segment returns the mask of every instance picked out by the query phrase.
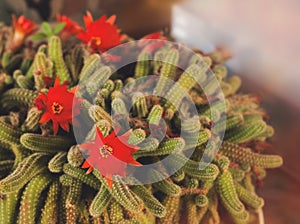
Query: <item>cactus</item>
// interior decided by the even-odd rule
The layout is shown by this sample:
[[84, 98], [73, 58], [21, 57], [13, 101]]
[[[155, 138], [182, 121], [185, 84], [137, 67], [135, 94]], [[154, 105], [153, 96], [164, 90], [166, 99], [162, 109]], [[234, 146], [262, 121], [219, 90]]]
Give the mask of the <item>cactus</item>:
[[206, 66], [201, 67], [197, 65], [190, 65], [186, 70], [181, 76], [178, 81], [168, 92], [166, 96], [169, 102], [170, 103], [164, 106], [167, 108], [172, 108], [172, 110], [176, 110], [187, 92], [197, 83], [202, 82], [206, 79], [205, 74], [206, 70]]
[[150, 54], [148, 52], [144, 51], [143, 53], [142, 51], [138, 57], [138, 61], [135, 69], [135, 73], [134, 77], [137, 78], [137, 79], [148, 75], [150, 71]]
[[97, 217], [101, 215], [103, 211], [104, 210], [105, 210], [110, 201], [111, 197], [111, 195], [108, 189], [103, 185], [102, 186], [97, 194], [93, 200], [91, 206], [89, 210], [90, 214], [94, 217]]
[[183, 149], [184, 147], [184, 140], [181, 138], [172, 138], [174, 139], [170, 139], [160, 144], [157, 149], [151, 150], [140, 150], [134, 153], [135, 158], [150, 156], [158, 156], [167, 155], [173, 152], [179, 151]]
[[47, 194], [47, 198], [46, 199], [45, 204], [42, 210], [41, 219], [40, 223], [43, 224], [52, 223], [56, 223], [58, 219], [58, 200], [60, 187], [58, 181], [56, 181], [52, 183]]
[[46, 152], [54, 153], [58, 151], [62, 151], [66, 150], [71, 146], [73, 145], [74, 141], [72, 139], [61, 136], [42, 136], [37, 134], [25, 133], [27, 134], [23, 134], [20, 138], [20, 141], [23, 146], [33, 151]]
[[180, 201], [180, 196], [168, 196], [164, 199], [163, 204], [166, 209], [166, 215], [158, 221], [160, 222], [158, 223], [174, 223], [174, 219], [176, 215], [179, 211]]
[[18, 190], [24, 186], [27, 183], [35, 176], [45, 171], [46, 169], [47, 168], [42, 166], [43, 160], [44, 160], [43, 155], [39, 154], [35, 153], [37, 154], [33, 154], [30, 156], [25, 158], [23, 161], [19, 163], [16, 169], [10, 174], [6, 177], [0, 181], [0, 191], [3, 193], [7, 193], [14, 192]]
[[43, 190], [51, 183], [52, 179], [50, 175], [45, 174], [42, 174], [35, 176], [29, 183], [23, 193], [21, 201], [19, 219], [19, 223], [24, 223], [33, 224], [36, 222], [35, 220], [38, 215], [40, 215], [41, 214], [37, 213], [37, 209], [40, 197]]
[[69, 73], [64, 60], [63, 55], [62, 48], [62, 44], [60, 38], [54, 36], [52, 37], [51, 37], [49, 41], [48, 52], [50, 60], [52, 61], [54, 66], [55, 74], [60, 78], [61, 82], [69, 81], [70, 82], [72, 81]]
[[23, 124], [21, 128], [24, 131], [29, 131], [29, 132], [33, 131], [33, 132], [37, 130], [39, 126], [39, 121], [41, 117], [42, 113], [38, 108], [34, 107], [32, 107], [28, 112], [27, 117]]
[[154, 183], [153, 184], [154, 187], [167, 195], [175, 196], [180, 194], [181, 192], [181, 188], [170, 180], [166, 179], [164, 179], [164, 175], [155, 170], [150, 170], [149, 173], [150, 178], [153, 178], [154, 180], [158, 179], [162, 179], [164, 180], [159, 181]]
[[71, 72], [71, 77], [74, 83], [77, 83], [79, 80], [79, 75], [84, 63], [84, 50], [82, 46], [75, 46], [75, 47], [70, 54], [66, 55], [66, 64]]
[[[266, 114], [260, 106], [257, 96], [237, 93], [242, 82], [239, 77], [230, 75], [219, 52], [213, 52], [207, 55], [200, 53], [190, 56], [184, 55], [181, 47], [164, 46], [147, 52], [147, 46], [135, 46], [133, 52], [126, 53], [136, 53], [137, 63], [133, 63], [119, 70], [115, 69], [116, 64], [87, 46], [66, 40], [62, 41], [58, 36], [52, 36], [42, 45], [24, 46], [17, 53], [1, 48], [6, 40], [0, 31], [0, 108], [0, 223], [125, 223], [221, 223], [222, 219], [221, 206], [231, 217], [231, 223], [249, 223], [253, 214], [264, 206], [264, 199], [256, 195], [254, 181], [263, 179], [266, 175], [266, 169], [279, 167], [283, 163], [281, 156], [265, 154], [261, 151], [257, 152], [254, 147], [274, 135], [274, 129], [265, 121]], [[86, 172], [87, 156], [75, 138], [75, 128], [83, 129], [81, 139], [87, 142], [94, 140], [97, 133], [96, 126], [105, 138], [121, 123], [118, 135], [123, 135], [128, 144], [136, 146], [131, 155], [141, 166], [157, 162], [160, 166], [143, 175], [158, 182], [143, 184], [139, 179], [131, 176], [113, 175], [109, 184], [96, 167]], [[56, 77], [59, 77], [61, 86], [66, 80], [69, 93], [76, 92], [76, 96], [83, 97], [80, 107], [84, 125], [76, 127], [77, 116], [72, 128], [65, 128], [69, 123], [61, 123], [57, 135], [51, 127], [51, 121], [45, 123], [45, 114], [36, 100], [39, 95], [49, 93]], [[137, 79], [157, 75], [157, 82], [151, 79], [143, 83]], [[224, 138], [219, 147], [214, 138], [224, 132]], [[195, 104], [196, 113], [192, 115], [187, 100]], [[63, 108], [56, 108], [56, 105], [46, 105], [55, 112], [60, 113]], [[225, 99], [220, 101], [219, 85]], [[175, 171], [168, 176], [168, 169]], [[133, 108], [128, 108], [126, 104], [131, 104]], [[165, 79], [170, 79], [173, 83], [169, 83]], [[206, 163], [207, 159], [211, 159], [211, 163]], [[134, 174], [135, 170], [127, 169]], [[35, 55], [27, 54], [34, 51]], [[136, 87], [136, 92], [130, 93]]]
[[38, 90], [42, 89], [46, 87], [46, 84], [44, 80], [47, 77], [51, 77], [52, 73], [48, 72], [49, 68], [48, 68], [46, 55], [43, 53], [38, 53], [35, 55], [34, 64], [34, 71], [33, 69], [35, 88]]
[[166, 210], [164, 206], [152, 195], [150, 191], [143, 186], [141, 185], [135, 185], [134, 187], [133, 185], [132, 191], [145, 203], [145, 207], [147, 207], [151, 212], [151, 213], [157, 217], [164, 217], [166, 213]]
[[238, 217], [245, 212], [245, 208], [241, 201], [239, 200], [233, 180], [231, 173], [228, 171], [226, 171], [220, 175], [217, 180], [217, 190], [220, 196], [222, 202], [224, 206], [232, 216], [237, 217]]
[[165, 61], [161, 68], [160, 77], [158, 80], [158, 82], [154, 90], [154, 94], [160, 96], [167, 90], [169, 89], [171, 82], [170, 84], [170, 80], [173, 80], [175, 77], [176, 67], [178, 63], [179, 59], [179, 53], [177, 49], [171, 49], [167, 54], [165, 58]]
[[20, 197], [20, 191], [16, 191], [18, 192], [8, 193], [10, 194], [5, 194], [4, 198], [0, 202], [0, 208], [1, 212], [0, 219], [1, 223], [14, 223], [16, 222], [15, 211], [17, 209], [17, 205]]
[[16, 106], [25, 106], [29, 107], [32, 106], [34, 100], [37, 96], [38, 94], [36, 91], [24, 89], [17, 88], [13, 88], [5, 92], [1, 97], [1, 103], [2, 107], [8, 110]]
[[98, 54], [94, 54], [90, 56], [88, 60], [84, 65], [79, 75], [80, 80], [84, 81], [86, 79], [89, 77], [91, 77], [95, 71], [101, 67], [101, 60], [99, 55]]
[[67, 154], [67, 159], [69, 164], [75, 167], [79, 167], [83, 162], [84, 160], [83, 156], [80, 151], [80, 149], [78, 145], [77, 145], [70, 147], [70, 148]]
[[48, 166], [49, 170], [53, 173], [59, 173], [63, 171], [63, 165], [67, 162], [66, 155], [68, 153], [64, 152], [59, 152], [49, 161]]
[[101, 185], [99, 181], [95, 176], [91, 175], [86, 175], [84, 170], [76, 167], [74, 167], [69, 164], [65, 164], [63, 168], [63, 171], [67, 174], [82, 181], [84, 183], [95, 189], [99, 189]]

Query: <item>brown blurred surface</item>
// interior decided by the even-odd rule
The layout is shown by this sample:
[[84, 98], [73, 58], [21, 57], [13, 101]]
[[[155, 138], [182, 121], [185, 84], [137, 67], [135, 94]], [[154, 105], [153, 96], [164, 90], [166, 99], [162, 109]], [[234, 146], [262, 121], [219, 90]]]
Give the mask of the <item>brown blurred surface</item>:
[[117, 14], [117, 24], [123, 31], [132, 36], [137, 37], [147, 34], [150, 32], [158, 31], [165, 28], [170, 26], [171, 20], [171, 11], [172, 3], [177, 0], [111, 0], [99, 0], [99, 6], [93, 5], [89, 9], [89, 4], [84, 0], [77, 0], [75, 5], [73, 0], [64, 0], [64, 6], [62, 11], [68, 15], [73, 15], [79, 12], [84, 12], [86, 7], [90, 10], [96, 15], [100, 15], [101, 11], [108, 15]]
[[262, 97], [262, 105], [271, 117], [269, 121], [275, 129], [275, 135], [271, 140], [273, 147], [272, 152], [281, 155], [285, 161], [281, 168], [273, 170], [269, 170], [266, 178], [263, 183], [262, 187], [258, 190], [258, 194], [262, 196], [265, 200], [264, 212], [266, 224], [296, 224], [300, 223], [300, 174], [299, 176], [300, 166], [299, 162], [300, 154], [300, 117], [299, 119], [300, 110], [299, 109], [282, 98], [267, 90], [266, 87], [260, 86], [259, 84], [244, 78], [242, 91], [244, 92], [259, 93]]

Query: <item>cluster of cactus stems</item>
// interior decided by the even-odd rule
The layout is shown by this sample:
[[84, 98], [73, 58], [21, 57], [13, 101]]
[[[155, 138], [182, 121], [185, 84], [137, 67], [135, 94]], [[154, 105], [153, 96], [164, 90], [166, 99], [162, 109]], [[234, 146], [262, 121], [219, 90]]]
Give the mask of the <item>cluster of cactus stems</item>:
[[[264, 200], [255, 193], [256, 184], [266, 176], [266, 169], [280, 167], [283, 161], [280, 156], [263, 154], [262, 150], [268, 146], [265, 140], [273, 135], [273, 128], [266, 123], [266, 114], [259, 106], [259, 99], [253, 95], [245, 95], [237, 93], [242, 81], [236, 76], [227, 76], [227, 70], [223, 63], [222, 54], [218, 51], [208, 54], [197, 53], [197, 57], [185, 59], [180, 57], [180, 49], [166, 47], [150, 53], [140, 48], [139, 61], [131, 65], [130, 71], [111, 76], [112, 67], [102, 64], [99, 55], [90, 53], [83, 45], [74, 43], [70, 46], [55, 36], [35, 47], [27, 46], [16, 52], [5, 51], [5, 36], [2, 32], [0, 39], [1, 72], [0, 77], [0, 179], [0, 223], [6, 224], [17, 223], [35, 224], [66, 223], [188, 223], [221, 223], [224, 216], [229, 216], [235, 224], [248, 223], [255, 219], [256, 212], [264, 206]], [[97, 96], [91, 103], [84, 100], [82, 103], [89, 117], [87, 122], [97, 125], [105, 137], [110, 133], [114, 122], [111, 115], [112, 110], [121, 114], [120, 123], [127, 113], [123, 97], [118, 97], [124, 85], [134, 83], [136, 79], [153, 74], [162, 77], [174, 80], [192, 99], [198, 111], [197, 122], [187, 119], [178, 124], [177, 107], [184, 107], [184, 96], [174, 86], [170, 86], [163, 78], [159, 79], [154, 89], [154, 95], [160, 95], [167, 90], [166, 97], [167, 101], [150, 96], [135, 93], [131, 98], [133, 106], [127, 118], [133, 131], [128, 139], [129, 143], [140, 146], [140, 150], [133, 154], [134, 158], [143, 164], [157, 161], [171, 154], [170, 164], [182, 167], [171, 176], [151, 184], [137, 184], [140, 180], [132, 178], [133, 184], [125, 183], [120, 176], [114, 176], [112, 189], [96, 168], [89, 174], [81, 167], [85, 159], [82, 154], [72, 132], [60, 132], [56, 135], [52, 135], [51, 125], [39, 123], [42, 112], [35, 107], [33, 103], [39, 92], [47, 92], [47, 79], [59, 77], [62, 82], [68, 81], [71, 87], [77, 85], [79, 81], [95, 77], [90, 86], [83, 90], [90, 96]], [[222, 116], [215, 108], [221, 107], [216, 103], [209, 106], [207, 98], [198, 83], [206, 80], [205, 71], [209, 68], [214, 72], [225, 97], [226, 107], [225, 111], [226, 119], [214, 125], [212, 120]], [[199, 166], [205, 147], [213, 147], [206, 144], [213, 135], [211, 129], [212, 125], [217, 132], [225, 132], [224, 139], [210, 164], [203, 170]], [[163, 118], [170, 134], [163, 139], [147, 138], [150, 125], [158, 126]], [[184, 152], [190, 147], [188, 138], [197, 135], [194, 153], [188, 159]], [[151, 170], [148, 175], [158, 178], [164, 176], [164, 166], [159, 170]], [[93, 139], [95, 128], [86, 132], [85, 139]], [[183, 72], [175, 66], [185, 62], [188, 68]], [[188, 133], [183, 137], [176, 136], [181, 131]], [[196, 60], [201, 57], [205, 62], [205, 66]], [[215, 86], [206, 86], [213, 92]], [[155, 60], [150, 61], [152, 53]]]

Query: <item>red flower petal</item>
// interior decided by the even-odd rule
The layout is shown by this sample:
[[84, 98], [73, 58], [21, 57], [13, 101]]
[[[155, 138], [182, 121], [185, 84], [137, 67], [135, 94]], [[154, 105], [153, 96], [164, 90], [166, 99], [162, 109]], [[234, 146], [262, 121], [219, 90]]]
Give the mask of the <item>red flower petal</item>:
[[142, 164], [137, 161], [133, 159], [132, 161], [128, 161], [129, 164], [136, 166], [142, 166]]
[[91, 167], [98, 170], [101, 174], [107, 181], [111, 188], [112, 183], [111, 181], [113, 175], [118, 175], [126, 177], [126, 169], [128, 164], [136, 166], [142, 166], [139, 162], [135, 161], [131, 153], [139, 148], [138, 147], [131, 145], [126, 142], [120, 140], [128, 140], [128, 137], [131, 132], [131, 130], [124, 134], [126, 135], [116, 136], [121, 127], [116, 128], [111, 134], [104, 138], [100, 130], [96, 126], [96, 136], [94, 142], [88, 142], [79, 146], [87, 152], [88, 152], [88, 156], [85, 162], [82, 167], [91, 169]]
[[90, 166], [90, 164], [86, 161], [85, 160], [82, 166], [82, 168], [89, 168]]
[[81, 31], [83, 32], [78, 33], [77, 37], [90, 46], [93, 51], [97, 51], [104, 52], [111, 48], [116, 46], [119, 45], [123, 37], [120, 33], [118, 27], [114, 25], [115, 19], [116, 21], [116, 16], [114, 15], [107, 19], [105, 14], [100, 18], [98, 20], [94, 21], [90, 12], [87, 12], [87, 14], [84, 18], [84, 22], [86, 27], [86, 31]]
[[113, 183], [112, 178], [111, 176], [105, 176], [105, 178], [107, 182], [109, 187], [112, 188]]
[[60, 86], [60, 82], [61, 82], [59, 77], [58, 76], [55, 80], [54, 85], [54, 87], [59, 87]]
[[13, 36], [9, 43], [8, 48], [9, 49], [13, 51], [17, 50], [23, 43], [28, 36], [33, 33], [36, 28], [36, 27], [35, 23], [28, 19], [23, 16], [21, 16], [18, 18], [14, 15], [12, 15], [12, 22], [14, 30], [13, 35]]
[[60, 125], [62, 129], [68, 132], [69, 132], [69, 123], [68, 122], [64, 123], [61, 122]]
[[84, 23], [87, 28], [93, 23], [93, 18], [90, 12], [88, 10], [86, 13], [86, 16], [84, 16]]
[[156, 33], [152, 33], [145, 36], [140, 39], [161, 39], [163, 37], [161, 33], [162, 32], [154, 32]]
[[45, 113], [44, 113], [40, 119], [40, 121], [38, 122], [42, 123], [46, 123], [51, 119], [51, 115], [47, 112]]
[[57, 134], [59, 126], [64, 130], [68, 132], [70, 128], [69, 126], [72, 122], [73, 117], [78, 115], [80, 113], [80, 109], [76, 104], [73, 112], [73, 103], [79, 104], [82, 100], [75, 97], [75, 94], [67, 89], [67, 83], [60, 85], [60, 80], [61, 79], [57, 78], [54, 83], [54, 87], [50, 87], [48, 93], [40, 93], [38, 97], [34, 101], [35, 106], [40, 110], [44, 112], [41, 118], [40, 122], [45, 123], [52, 119], [53, 126], [53, 130], [54, 134]]
[[112, 24], [110, 25], [114, 25], [116, 19], [116, 15], [113, 15], [109, 17], [106, 21], [106, 22]]
[[58, 123], [54, 120], [52, 120], [53, 126], [53, 131], [54, 135], [56, 135], [58, 131]]
[[[147, 35], [141, 38], [141, 39], [138, 44], [138, 46], [143, 47], [145, 46], [144, 51], [151, 53], [157, 49], [158, 49], [164, 46], [166, 43], [167, 38], [163, 36], [160, 32], [156, 32]], [[151, 40], [155, 40], [156, 41], [151, 41]]]
[[128, 36], [124, 34], [120, 36], [120, 41], [121, 41], [125, 40]]
[[34, 100], [34, 105], [40, 110], [44, 110], [46, 106], [47, 96], [47, 95], [43, 93], [39, 93], [38, 97]]
[[76, 22], [72, 20], [68, 17], [67, 16], [58, 14], [56, 18], [58, 23], [59, 22], [62, 23], [62, 22], [65, 23], [65, 27], [63, 29], [60, 33], [59, 36], [63, 39], [67, 39], [72, 36], [84, 30], [76, 23]]
[[121, 61], [121, 56], [114, 55], [103, 53], [102, 56], [105, 60], [107, 62], [117, 62]]

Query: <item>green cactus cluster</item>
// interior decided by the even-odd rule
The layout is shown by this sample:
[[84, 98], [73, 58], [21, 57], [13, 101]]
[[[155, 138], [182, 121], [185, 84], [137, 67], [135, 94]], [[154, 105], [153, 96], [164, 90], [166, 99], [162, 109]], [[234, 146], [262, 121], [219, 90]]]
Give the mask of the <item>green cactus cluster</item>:
[[[52, 36], [48, 41], [33, 48], [26, 47], [18, 52], [4, 52], [5, 38], [0, 38], [0, 55], [1, 59], [0, 74], [0, 195], [0, 223], [6, 224], [17, 223], [33, 224], [38, 223], [84, 223], [190, 223], [220, 223], [225, 213], [236, 224], [248, 223], [255, 218], [256, 212], [264, 206], [264, 199], [256, 194], [256, 182], [264, 179], [267, 168], [275, 168], [283, 165], [281, 156], [264, 154], [256, 149], [274, 134], [274, 129], [266, 123], [266, 113], [260, 108], [257, 96], [237, 93], [242, 81], [236, 76], [228, 76], [219, 52], [208, 54], [197, 53], [192, 59], [181, 58], [180, 49], [164, 47], [152, 53], [146, 52], [141, 47], [137, 63], [132, 64], [130, 69], [111, 75], [113, 67], [101, 62], [99, 55], [90, 53], [84, 46], [77, 44], [70, 48], [56, 36]], [[47, 92], [47, 79], [59, 77], [62, 82], [68, 81], [70, 87], [76, 86], [78, 82], [93, 78], [92, 85], [83, 90], [89, 97], [96, 97], [90, 102], [84, 100], [82, 104], [86, 111], [86, 122], [97, 126], [106, 137], [111, 131], [115, 121], [111, 116], [112, 109], [122, 115], [118, 117], [118, 122], [127, 121], [133, 130], [129, 137], [128, 143], [141, 147], [133, 155], [136, 160], [143, 164], [159, 161], [169, 156], [170, 166], [182, 167], [169, 177], [164, 177], [165, 166], [157, 170], [151, 170], [145, 175], [162, 180], [151, 184], [141, 184], [139, 180], [132, 177], [131, 184], [123, 181], [121, 176], [113, 176], [113, 185], [111, 189], [96, 168], [90, 175], [81, 166], [85, 160], [72, 132], [60, 132], [54, 136], [50, 125], [40, 124], [41, 113], [33, 103], [39, 92]], [[166, 93], [166, 100], [155, 96], [147, 96], [137, 93], [130, 97], [134, 103], [131, 111], [126, 108], [126, 100], [122, 97], [121, 88], [135, 83], [137, 79], [155, 74], [160, 78], [154, 88], [154, 95]], [[203, 90], [197, 83], [209, 79], [208, 69], [214, 72], [225, 98], [225, 107], [222, 113], [221, 105], [214, 101], [210, 104]], [[189, 95], [197, 109], [197, 118], [179, 121], [177, 108], [185, 109], [186, 97], [182, 92]], [[149, 137], [149, 127], [159, 127], [164, 119], [168, 133], [162, 140], [153, 136]], [[224, 139], [218, 150], [210, 140], [217, 134], [225, 131]], [[202, 156], [213, 157], [212, 162], [202, 169]], [[212, 94], [217, 90], [207, 81], [206, 89]], [[94, 128], [83, 137], [91, 140], [95, 134]], [[226, 115], [226, 119], [214, 124], [213, 121]], [[165, 78], [171, 79], [176, 83], [170, 86]], [[186, 152], [195, 147], [191, 156], [187, 157]], [[179, 65], [187, 68], [184, 72], [178, 68]], [[188, 133], [182, 137], [177, 134], [181, 132]], [[197, 142], [190, 146], [191, 141]], [[221, 214], [221, 209], [227, 212]], [[150, 57], [158, 60], [151, 61]]]

